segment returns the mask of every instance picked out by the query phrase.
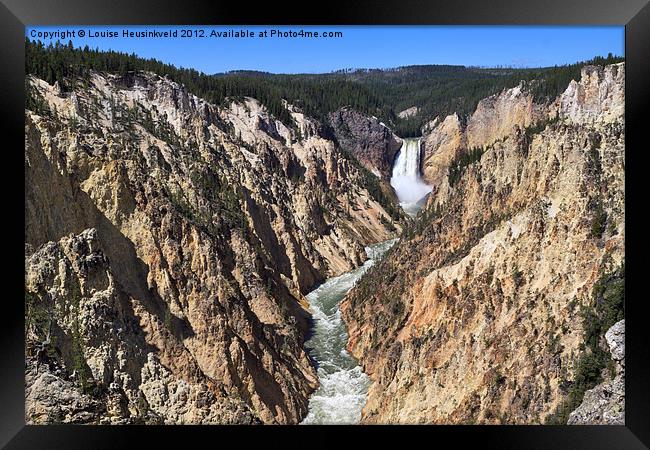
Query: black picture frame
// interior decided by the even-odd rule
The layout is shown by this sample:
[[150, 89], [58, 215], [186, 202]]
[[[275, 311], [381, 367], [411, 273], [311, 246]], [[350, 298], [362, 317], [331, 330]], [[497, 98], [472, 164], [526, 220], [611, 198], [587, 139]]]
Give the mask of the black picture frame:
[[[228, 438], [242, 439], [241, 444], [248, 448], [252, 437], [262, 438], [262, 445], [307, 445], [349, 443], [348, 438], [336, 438], [334, 432], [365, 440], [371, 435], [398, 445], [447, 445], [507, 449], [641, 449], [650, 447], [650, 378], [646, 367], [650, 357], [650, 333], [644, 288], [644, 250], [648, 248], [643, 218], [646, 207], [644, 186], [648, 149], [643, 112], [650, 102], [650, 6], [646, 0], [594, 1], [539, 0], [522, 2], [517, 0], [445, 2], [405, 0], [299, 4], [224, 2], [173, 1], [77, 0], [68, 1], [2, 0], [0, 26], [2, 77], [0, 88], [2, 122], [9, 129], [3, 136], [5, 204], [11, 203], [5, 215], [5, 260], [9, 269], [14, 269], [22, 245], [19, 241], [20, 211], [25, 199], [15, 192], [18, 181], [10, 175], [17, 174], [24, 143], [24, 30], [26, 25], [123, 24], [292, 24], [316, 25], [346, 24], [493, 25], [503, 24], [540, 25], [625, 25], [626, 33], [626, 163], [626, 345], [626, 399], [625, 426], [490, 426], [256, 427], [192, 426], [78, 426], [72, 425], [26, 426], [24, 415], [24, 307], [18, 286], [25, 277], [16, 269], [3, 271], [7, 280], [2, 311], [5, 319], [0, 327], [0, 400], [0, 444], [10, 448], [133, 448], [139, 440], [152, 448], [164, 444], [191, 445], [230, 446]], [[304, 438], [286, 439], [286, 432], [299, 432]]]

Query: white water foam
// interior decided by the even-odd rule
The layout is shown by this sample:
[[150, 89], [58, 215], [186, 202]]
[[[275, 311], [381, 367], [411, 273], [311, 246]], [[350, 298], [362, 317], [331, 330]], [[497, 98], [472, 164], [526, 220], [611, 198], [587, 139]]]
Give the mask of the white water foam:
[[431, 191], [433, 189], [421, 180], [420, 175], [420, 139], [405, 139], [395, 161], [392, 172], [391, 183], [396, 193], [402, 207], [408, 214], [415, 215], [422, 207], [416, 203]]
[[310, 398], [308, 415], [301, 424], [357, 424], [361, 417], [361, 411], [365, 403], [370, 381], [357, 362], [346, 350], [348, 335], [339, 310], [339, 303], [358, 280], [397, 240], [394, 239], [367, 247], [366, 252], [369, 259], [359, 268], [328, 280], [319, 287], [307, 295], [314, 320], [313, 336], [304, 344], [310, 355], [318, 364], [317, 372], [320, 380], [320, 387]]

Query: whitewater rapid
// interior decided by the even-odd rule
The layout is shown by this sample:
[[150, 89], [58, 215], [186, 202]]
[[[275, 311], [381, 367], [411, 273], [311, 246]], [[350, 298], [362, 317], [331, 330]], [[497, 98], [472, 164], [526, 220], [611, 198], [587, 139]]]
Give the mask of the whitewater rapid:
[[347, 293], [370, 267], [395, 243], [397, 238], [366, 247], [366, 253], [368, 258], [362, 266], [354, 270], [330, 279], [306, 296], [309, 302], [314, 321], [313, 334], [305, 344], [307, 351], [317, 364], [317, 371], [321, 386], [310, 398], [307, 415], [301, 424], [351, 424], [358, 423], [361, 417], [361, 411], [365, 403], [370, 381], [357, 362], [346, 350], [348, 335], [345, 325], [342, 320], [339, 305]]
[[403, 142], [394, 164], [391, 179], [391, 184], [395, 191], [402, 207], [408, 214], [415, 215], [422, 207], [417, 203], [433, 189], [421, 180], [420, 173], [420, 138], [406, 138]]

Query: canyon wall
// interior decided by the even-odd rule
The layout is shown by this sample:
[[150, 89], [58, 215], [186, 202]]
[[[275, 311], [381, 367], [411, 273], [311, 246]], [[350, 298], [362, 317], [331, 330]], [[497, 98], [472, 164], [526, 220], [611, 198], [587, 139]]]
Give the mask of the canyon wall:
[[402, 144], [402, 140], [398, 137], [387, 127], [376, 118], [366, 116], [350, 108], [342, 108], [329, 115], [329, 122], [339, 143], [353, 155], [369, 170], [386, 181], [390, 180], [394, 160]]
[[586, 392], [582, 402], [575, 410], [570, 413], [567, 423], [571, 425], [625, 425], [625, 320], [621, 320], [615, 324], [606, 332], [605, 337], [614, 367], [614, 373], [606, 380]]
[[424, 138], [423, 177], [435, 186], [426, 207], [415, 222], [405, 230], [400, 240], [350, 293], [341, 306], [350, 336], [348, 348], [372, 380], [362, 419], [363, 423], [545, 423], [561, 408], [575, 380], [578, 361], [584, 352], [585, 323], [582, 312], [594, 307], [594, 286], [604, 275], [620, 268], [624, 260], [624, 63], [600, 67], [588, 66], [554, 102], [537, 106], [525, 84], [482, 101], [464, 127], [455, 115], [433, 123]]
[[123, 76], [92, 72], [86, 77], [68, 80], [65, 87], [28, 76], [26, 87], [33, 107], [25, 111], [25, 251], [27, 370], [27, 423], [298, 423], [306, 414], [308, 396], [318, 385], [317, 375], [302, 345], [310, 318], [304, 294], [323, 280], [359, 266], [366, 258], [364, 245], [394, 237], [402, 227], [387, 198], [377, 199], [372, 181], [357, 162], [321, 133], [322, 126], [288, 104], [295, 124], [276, 121], [258, 101], [246, 97], [218, 107], [194, 96], [179, 84], [150, 73], [128, 73]]

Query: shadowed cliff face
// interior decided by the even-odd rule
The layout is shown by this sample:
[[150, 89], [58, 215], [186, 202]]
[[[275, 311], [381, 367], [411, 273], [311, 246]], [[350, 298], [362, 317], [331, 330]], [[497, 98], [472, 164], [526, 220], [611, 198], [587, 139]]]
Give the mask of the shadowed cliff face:
[[[188, 93], [182, 86], [151, 74], [130, 74], [124, 77], [93, 73], [86, 79], [70, 80], [66, 91], [34, 78], [28, 80], [38, 108], [26, 111], [25, 164], [26, 278], [27, 316], [37, 314], [28, 329], [27, 420], [31, 423], [59, 421], [93, 423], [238, 423], [242, 422], [297, 423], [306, 415], [308, 396], [319, 383], [302, 345], [309, 317], [304, 294], [320, 281], [359, 266], [366, 257], [363, 246], [390, 238], [401, 229], [368, 190], [356, 162], [343, 155], [335, 143], [320, 135], [320, 125], [291, 107], [296, 129], [271, 118], [262, 104], [250, 98], [219, 108]], [[60, 391], [60, 401], [48, 400], [54, 391]]]
[[465, 128], [455, 116], [449, 116], [423, 137], [425, 149], [424, 176], [434, 187], [426, 208], [412, 227], [405, 230], [399, 243], [353, 288], [341, 307], [350, 335], [348, 348], [372, 379], [362, 421], [368, 423], [543, 423], [562, 403], [573, 380], [583, 341], [581, 308], [593, 306], [592, 288], [602, 273], [616, 269], [624, 260], [624, 63], [604, 67], [584, 67], [581, 79], [570, 84], [565, 93], [549, 105], [533, 105], [523, 85], [481, 102]]
[[369, 170], [387, 182], [390, 178], [394, 160], [402, 144], [402, 140], [377, 119], [367, 117], [356, 111], [347, 108], [343, 108], [329, 115], [329, 121], [334, 131], [336, 138], [343, 148], [347, 149]]

